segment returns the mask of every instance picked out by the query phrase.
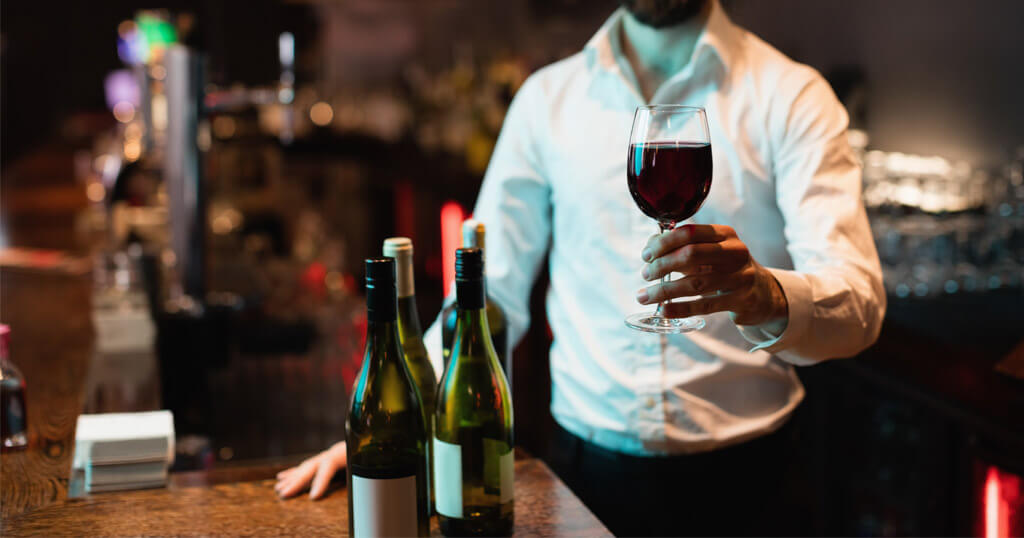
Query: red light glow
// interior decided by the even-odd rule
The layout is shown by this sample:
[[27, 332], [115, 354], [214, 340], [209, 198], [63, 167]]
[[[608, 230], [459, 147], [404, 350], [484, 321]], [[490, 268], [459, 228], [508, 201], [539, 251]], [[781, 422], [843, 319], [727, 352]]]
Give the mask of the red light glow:
[[464, 216], [464, 211], [461, 205], [453, 201], [448, 201], [442, 206], [440, 214], [441, 233], [444, 295], [448, 296], [454, 278], [455, 252], [461, 243], [461, 227]]
[[1010, 523], [1011, 509], [1010, 502], [1015, 501], [1019, 491], [1019, 479], [1015, 476], [1001, 473], [995, 466], [989, 466], [986, 474], [984, 494], [984, 538], [1006, 538], [1010, 536]]
[[985, 485], [985, 497], [984, 502], [985, 520], [984, 533], [986, 538], [997, 538], [1000, 536], [999, 531], [999, 496], [999, 484], [997, 470], [993, 467], [989, 467], [986, 478]]

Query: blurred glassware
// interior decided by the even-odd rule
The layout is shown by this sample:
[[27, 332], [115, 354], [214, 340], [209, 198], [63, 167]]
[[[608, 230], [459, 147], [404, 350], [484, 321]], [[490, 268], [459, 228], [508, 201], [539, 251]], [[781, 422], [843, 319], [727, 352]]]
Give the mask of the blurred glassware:
[[1024, 146], [1015, 151], [1007, 164], [991, 172], [975, 168], [964, 162], [953, 163], [943, 158], [859, 149], [863, 166], [864, 198], [883, 269], [887, 292], [899, 299], [1006, 290], [1021, 291], [1024, 269]]
[[142, 248], [137, 244], [132, 244], [127, 249], [98, 253], [94, 259], [92, 319], [96, 334], [93, 359], [86, 382], [85, 412], [92, 413], [123, 411], [138, 411], [159, 408], [161, 402], [155, 344], [156, 328], [145, 291], [141, 270]]

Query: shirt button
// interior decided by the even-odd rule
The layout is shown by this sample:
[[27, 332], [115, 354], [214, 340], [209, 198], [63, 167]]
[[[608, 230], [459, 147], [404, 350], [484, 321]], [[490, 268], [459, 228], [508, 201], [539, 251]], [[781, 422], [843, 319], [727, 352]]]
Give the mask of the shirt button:
[[653, 397], [648, 397], [645, 402], [646, 407], [649, 409], [653, 409], [656, 403]]

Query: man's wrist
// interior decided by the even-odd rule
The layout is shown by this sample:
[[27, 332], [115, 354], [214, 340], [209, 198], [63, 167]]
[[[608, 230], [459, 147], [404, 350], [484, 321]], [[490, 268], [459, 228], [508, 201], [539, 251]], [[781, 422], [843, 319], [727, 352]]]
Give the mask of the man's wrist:
[[757, 289], [755, 293], [761, 300], [757, 309], [761, 316], [748, 316], [744, 318], [731, 313], [732, 318], [740, 332], [747, 340], [756, 345], [754, 349], [759, 349], [770, 346], [779, 341], [789, 325], [789, 316], [788, 301], [781, 285], [770, 271], [758, 266]]
[[772, 273], [766, 269], [760, 268], [768, 284], [770, 292], [769, 294], [771, 298], [770, 302], [772, 306], [771, 313], [768, 322], [775, 322], [788, 320], [789, 314], [788, 301], [781, 285]]
[[733, 321], [738, 325], [753, 326], [774, 329], [768, 332], [781, 334], [781, 331], [785, 329], [789, 315], [788, 301], [781, 285], [770, 271], [758, 265], [754, 295], [756, 303], [749, 312], [741, 313], [731, 312]]

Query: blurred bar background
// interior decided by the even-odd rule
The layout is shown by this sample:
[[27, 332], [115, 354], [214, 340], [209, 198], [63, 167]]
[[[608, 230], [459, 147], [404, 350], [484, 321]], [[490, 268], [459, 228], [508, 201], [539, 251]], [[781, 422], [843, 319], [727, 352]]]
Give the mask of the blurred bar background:
[[[238, 461], [313, 453], [343, 438], [348, 391], [361, 362], [364, 324], [360, 262], [394, 234], [413, 238], [420, 317], [428, 324], [442, 307], [449, 229], [468, 217], [509, 102], [530, 72], [579, 50], [618, 3], [613, 1], [517, 0], [506, 2], [337, 0], [166, 2], [156, 9], [132, 0], [106, 2], [5, 2], [2, 7], [2, 182], [0, 186], [0, 318], [12, 326], [11, 355], [25, 374], [31, 425], [39, 442], [67, 450], [76, 413], [172, 409], [179, 439], [178, 470], [199, 469]], [[809, 394], [800, 416], [809, 435], [798, 448], [807, 463], [784, 494], [808, 509], [807, 533], [853, 535], [998, 534], [1024, 522], [1024, 142], [1020, 24], [1024, 2], [735, 0], [723, 2], [732, 18], [790, 56], [822, 71], [851, 114], [850, 140], [864, 166], [864, 196], [885, 273], [890, 308], [880, 342], [861, 357], [800, 370]], [[543, 456], [551, 423], [542, 277], [532, 299], [534, 325], [515, 353], [517, 443]], [[67, 413], [52, 413], [51, 400], [66, 401]]]

